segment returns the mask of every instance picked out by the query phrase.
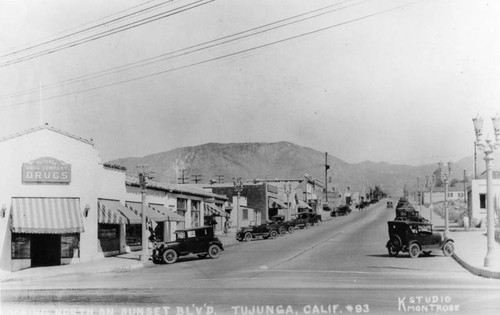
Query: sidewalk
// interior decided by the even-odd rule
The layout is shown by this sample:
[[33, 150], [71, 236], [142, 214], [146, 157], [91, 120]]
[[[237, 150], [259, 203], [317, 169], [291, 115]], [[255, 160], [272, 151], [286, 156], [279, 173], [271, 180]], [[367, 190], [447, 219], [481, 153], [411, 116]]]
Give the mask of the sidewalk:
[[[56, 277], [63, 275], [84, 275], [100, 273], [119, 272], [123, 272], [140, 268], [154, 267], [154, 263], [150, 260], [145, 262], [140, 261], [140, 256], [141, 252], [132, 252], [116, 256], [103, 258], [88, 262], [66, 265], [44, 267], [30, 268], [14, 272], [0, 272], [0, 286], [7, 286], [10, 281], [30, 281]], [[231, 232], [226, 235], [217, 235], [223, 244], [224, 249], [238, 243], [235, 236], [235, 232]]]
[[[486, 229], [471, 228], [466, 231], [464, 227], [458, 226], [457, 222], [449, 222], [449, 237], [454, 240], [455, 250], [453, 257], [457, 262], [470, 272], [478, 276], [500, 279], [500, 265], [493, 267], [484, 267], [484, 261], [487, 251], [487, 244]], [[432, 221], [434, 230], [441, 232], [444, 232], [444, 219], [440, 217], [437, 213], [432, 213]], [[421, 215], [430, 220], [430, 213], [428, 207], [421, 206], [421, 211], [418, 206], [415, 206], [416, 210], [419, 210]], [[496, 250], [500, 253], [500, 244], [495, 241]]]

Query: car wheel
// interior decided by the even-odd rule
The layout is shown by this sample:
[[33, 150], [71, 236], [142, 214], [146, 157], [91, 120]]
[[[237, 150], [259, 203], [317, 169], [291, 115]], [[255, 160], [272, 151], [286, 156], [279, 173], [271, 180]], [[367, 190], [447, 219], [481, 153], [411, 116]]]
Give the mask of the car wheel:
[[220, 255], [221, 250], [218, 246], [214, 244], [215, 245], [211, 245], [208, 250], [208, 255], [211, 257], [209, 258], [215, 259], [219, 257]]
[[409, 249], [409, 253], [411, 258], [417, 258], [419, 256], [420, 252], [420, 246], [416, 243], [414, 243], [410, 245]]
[[294, 227], [293, 226], [289, 226], [288, 229], [288, 231], [291, 235], [294, 231]]
[[399, 251], [391, 245], [390, 245], [386, 248], [388, 248], [388, 252], [390, 256], [394, 257], [398, 255]]
[[443, 247], [443, 254], [448, 257], [453, 255], [454, 251], [454, 244], [450, 241], [448, 241]]
[[269, 234], [269, 237], [273, 239], [277, 237], [278, 236], [278, 232], [275, 230], [271, 230]]
[[306, 223], [306, 228], [307, 228], [311, 227], [311, 223], [309, 222]]
[[178, 256], [175, 250], [171, 249], [166, 249], [162, 254], [162, 258], [163, 262], [167, 264], [171, 264], [176, 262], [178, 258]]
[[287, 231], [285, 227], [280, 227], [279, 229], [279, 233], [282, 235], [286, 234]]
[[244, 238], [245, 241], [251, 241], [252, 239], [252, 234], [250, 232], [246, 232], [248, 233], [245, 233]]

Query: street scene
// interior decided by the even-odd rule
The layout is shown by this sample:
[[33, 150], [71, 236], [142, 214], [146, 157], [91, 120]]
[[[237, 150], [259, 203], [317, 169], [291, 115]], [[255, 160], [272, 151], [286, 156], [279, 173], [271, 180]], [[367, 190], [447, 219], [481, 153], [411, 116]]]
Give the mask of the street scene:
[[10, 289], [2, 291], [4, 305], [14, 313], [15, 306], [23, 305], [25, 310], [46, 310], [50, 312], [71, 310], [86, 315], [90, 308], [95, 313], [112, 310], [113, 314], [139, 314], [149, 312], [176, 314], [216, 313], [221, 314], [325, 314], [372, 313], [376, 314], [423, 313], [495, 314], [498, 310], [499, 281], [474, 276], [450, 257], [445, 257], [441, 251], [434, 251], [430, 256], [411, 259], [407, 254], [391, 258], [383, 246], [388, 238], [386, 222], [393, 219], [394, 211], [388, 211], [383, 204], [376, 204], [363, 211], [356, 211], [347, 216], [330, 219], [315, 226], [270, 240], [262, 239], [241, 243], [220, 236], [226, 242], [225, 249], [217, 259], [200, 259], [195, 256], [186, 257], [171, 265], [149, 263], [140, 268], [126, 271], [107, 271], [61, 275], [55, 274], [39, 277], [14, 279], [2, 284]]
[[369, 314], [500, 314], [500, 122], [499, 109], [500, 3], [483, 0], [67, 0], [0, 0], [0, 309], [1, 315], [242, 315]]

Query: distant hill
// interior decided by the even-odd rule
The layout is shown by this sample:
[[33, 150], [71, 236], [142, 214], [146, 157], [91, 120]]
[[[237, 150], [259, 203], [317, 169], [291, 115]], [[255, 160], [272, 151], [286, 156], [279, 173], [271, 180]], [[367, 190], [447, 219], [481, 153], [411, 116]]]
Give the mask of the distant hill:
[[[279, 142], [275, 143], [232, 143], [228, 144], [214, 143], [209, 143], [197, 146], [184, 147], [164, 152], [141, 157], [129, 157], [106, 162], [126, 167], [128, 173], [133, 174], [137, 172], [137, 165], [148, 165], [156, 180], [175, 184], [181, 175], [184, 168], [185, 183], [193, 183], [194, 175], [201, 175], [201, 183], [207, 183], [212, 179], [216, 180], [222, 175], [225, 182], [232, 182], [232, 177], [241, 177], [245, 180], [259, 179], [292, 178], [302, 178], [306, 173], [324, 182], [324, 153], [311, 148], [299, 146], [289, 142]], [[350, 187], [352, 191], [368, 192], [370, 187], [379, 186], [385, 191], [395, 196], [403, 195], [403, 188], [405, 184], [411, 189], [416, 189], [418, 176], [420, 180], [420, 186], [423, 190], [426, 176], [430, 176], [437, 167], [437, 160], [435, 164], [419, 166], [395, 165], [383, 162], [376, 163], [367, 161], [362, 163], [350, 164], [332, 155], [328, 155], [328, 160], [331, 167], [328, 174], [332, 181], [328, 183], [329, 187]], [[464, 169], [470, 175], [473, 165], [473, 160], [471, 156], [453, 164], [454, 175], [462, 181]]]

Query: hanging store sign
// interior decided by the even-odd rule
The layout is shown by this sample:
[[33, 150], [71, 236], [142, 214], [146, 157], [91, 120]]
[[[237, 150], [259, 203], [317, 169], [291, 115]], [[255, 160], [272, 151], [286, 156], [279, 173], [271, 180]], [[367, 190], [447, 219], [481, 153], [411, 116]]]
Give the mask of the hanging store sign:
[[22, 168], [22, 179], [24, 183], [71, 183], [71, 165], [64, 162], [51, 157], [43, 157], [31, 161], [27, 163], [23, 163]]

